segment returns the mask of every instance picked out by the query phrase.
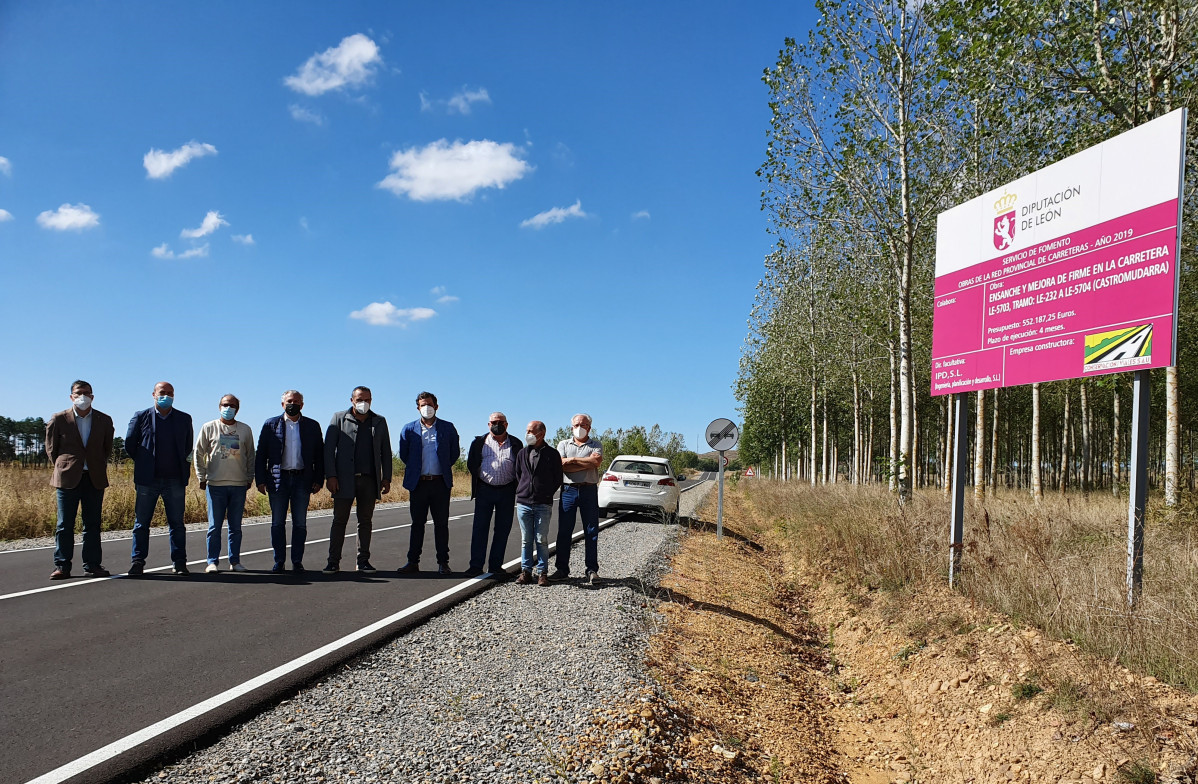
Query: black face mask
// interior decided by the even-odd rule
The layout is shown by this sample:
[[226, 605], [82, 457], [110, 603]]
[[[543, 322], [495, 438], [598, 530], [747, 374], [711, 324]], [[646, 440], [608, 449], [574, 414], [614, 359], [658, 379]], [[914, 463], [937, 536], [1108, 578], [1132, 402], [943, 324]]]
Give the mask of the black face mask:
[[490, 429], [491, 433], [497, 436], [502, 435], [506, 433], [506, 425], [502, 423], [491, 424]]
[[287, 404], [284, 409], [288, 416], [294, 417], [300, 414], [302, 407], [300, 404], [293, 404]]

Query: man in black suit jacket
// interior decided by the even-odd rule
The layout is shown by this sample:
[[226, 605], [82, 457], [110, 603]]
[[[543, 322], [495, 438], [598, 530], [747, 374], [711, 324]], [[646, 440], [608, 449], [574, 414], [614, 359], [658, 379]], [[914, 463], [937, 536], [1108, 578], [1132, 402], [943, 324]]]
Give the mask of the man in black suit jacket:
[[311, 494], [321, 490], [324, 474], [324, 453], [321, 427], [315, 420], [302, 416], [303, 395], [295, 390], [289, 390], [282, 395], [283, 414], [267, 420], [263, 425], [257, 445], [255, 475], [258, 491], [269, 495], [272, 516], [271, 539], [274, 552], [273, 573], [284, 573], [287, 540], [286, 529], [287, 510], [290, 505], [292, 520], [292, 541], [291, 558], [294, 572], [301, 573], [305, 571], [302, 561], [306, 539], [306, 516]]
[[[467, 466], [472, 478], [472, 495], [475, 501], [469, 567], [466, 574], [473, 577], [482, 573], [485, 558], [489, 571], [496, 577], [504, 576], [503, 563], [514, 515], [516, 486], [515, 475], [516, 459], [523, 445], [518, 439], [511, 438], [507, 432], [507, 417], [501, 412], [493, 412], [488, 420], [489, 432], [474, 439], [468, 451]], [[490, 531], [492, 514], [494, 514], [494, 535], [488, 556], [487, 540]]]

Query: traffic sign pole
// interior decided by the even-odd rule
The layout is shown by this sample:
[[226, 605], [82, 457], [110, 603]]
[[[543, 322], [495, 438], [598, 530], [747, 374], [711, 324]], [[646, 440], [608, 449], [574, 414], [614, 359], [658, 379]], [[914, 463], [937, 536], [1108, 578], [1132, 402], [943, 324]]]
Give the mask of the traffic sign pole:
[[724, 454], [721, 450], [719, 453], [718, 496], [717, 521], [717, 541], [722, 541], [722, 522], [723, 510], [724, 488]]
[[718, 495], [717, 518], [717, 541], [722, 541], [722, 527], [724, 488], [724, 475], [725, 451], [735, 448], [739, 439], [739, 433], [735, 424], [730, 420], [721, 418], [715, 420], [708, 425], [706, 432], [706, 438], [710, 447], [718, 453]]

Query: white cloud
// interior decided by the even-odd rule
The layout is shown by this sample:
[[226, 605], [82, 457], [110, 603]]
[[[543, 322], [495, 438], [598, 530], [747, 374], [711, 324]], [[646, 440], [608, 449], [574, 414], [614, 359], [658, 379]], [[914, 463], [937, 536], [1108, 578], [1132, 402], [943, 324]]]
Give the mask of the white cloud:
[[310, 233], [310, 229], [308, 219], [305, 217], [301, 216], [299, 220], [299, 224], [302, 229], [306, 232]]
[[217, 211], [208, 211], [205, 216], [200, 227], [193, 229], [185, 229], [181, 231], [180, 236], [184, 238], [194, 239], [203, 237], [213, 233], [220, 227], [229, 225]]
[[232, 240], [240, 244], [252, 246], [256, 244], [252, 234], [247, 234], [243, 235], [240, 234], [232, 236]]
[[418, 201], [458, 199], [463, 200], [481, 188], [494, 187], [502, 189], [509, 183], [524, 177], [533, 167], [519, 157], [523, 150], [510, 143], [502, 144], [488, 140], [456, 141], [451, 144], [443, 138], [422, 148], [411, 148], [394, 153], [389, 165], [394, 171], [376, 185]]
[[7, 176], [11, 176], [12, 167], [11, 166], [11, 162], [5, 156], [0, 156], [0, 172]]
[[428, 319], [436, 315], [436, 311], [429, 308], [420, 307], [405, 309], [395, 307], [390, 301], [380, 303], [374, 302], [362, 309], [351, 312], [350, 317], [355, 319], [364, 320], [370, 325], [381, 326], [398, 326], [405, 327], [410, 323]]
[[435, 286], [430, 293], [435, 297], [437, 297], [436, 302], [441, 304], [459, 301], [459, 297], [447, 294], [447, 290], [445, 286]]
[[419, 94], [421, 105], [421, 111], [429, 111], [433, 108], [434, 104], [428, 98], [425, 92], [421, 91]]
[[1, 223], [13, 220], [13, 217], [11, 213], [4, 209], [0, 209], [0, 223]]
[[82, 230], [96, 227], [100, 224], [99, 216], [88, 205], [81, 203], [74, 205], [64, 203], [56, 211], [44, 211], [37, 216], [37, 223], [44, 228], [62, 231], [69, 230]]
[[647, 220], [651, 218], [649, 211], [645, 210], [641, 210], [630, 215], [632, 220], [638, 220], [643, 219]]
[[310, 123], [319, 126], [323, 125], [324, 121], [324, 117], [320, 114], [310, 110], [297, 104], [291, 104], [289, 107], [291, 117], [297, 121]]
[[168, 177], [177, 169], [188, 164], [192, 159], [219, 154], [214, 145], [203, 143], [199, 143], [194, 140], [173, 151], [169, 152], [152, 148], [143, 158], [143, 164], [147, 172], [147, 177], [153, 179], [160, 179]]
[[313, 55], [298, 69], [296, 74], [285, 79], [285, 84], [292, 89], [310, 96], [315, 96], [345, 87], [357, 87], [367, 83], [382, 63], [378, 47], [373, 40], [362, 34], [355, 34], [342, 39], [339, 45]]
[[548, 225], [561, 223], [570, 218], [579, 218], [589, 216], [581, 208], [580, 200], [576, 200], [574, 204], [567, 208], [555, 207], [534, 216], [521, 222], [520, 226], [523, 228], [528, 227], [540, 229]]
[[457, 93], [448, 100], [448, 106], [451, 113], [456, 111], [461, 114], [469, 114], [471, 111], [471, 104], [478, 102], [484, 102], [490, 104], [491, 100], [486, 89], [481, 87], [473, 91], [463, 86], [462, 90]]
[[164, 259], [185, 259], [199, 257], [207, 257], [209, 253], [209, 244], [206, 243], [202, 246], [190, 249], [178, 254], [169, 249], [167, 243], [164, 243], [151, 250], [151, 254], [157, 258]]

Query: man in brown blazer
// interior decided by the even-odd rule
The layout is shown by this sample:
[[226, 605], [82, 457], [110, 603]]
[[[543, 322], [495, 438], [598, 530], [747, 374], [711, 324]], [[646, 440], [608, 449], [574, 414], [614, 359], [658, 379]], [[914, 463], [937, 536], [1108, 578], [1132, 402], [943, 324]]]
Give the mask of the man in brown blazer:
[[110, 417], [92, 408], [93, 390], [88, 381], [76, 380], [71, 387], [72, 407], [53, 415], [47, 425], [45, 449], [54, 467], [51, 485], [56, 488], [58, 517], [56, 530], [55, 569], [49, 578], [53, 581], [71, 577], [76, 516], [81, 506], [83, 531], [82, 561], [85, 573], [93, 577], [106, 577], [110, 574], [102, 565], [101, 538], [101, 509], [105, 489], [108, 485], [107, 462], [111, 454], [114, 435], [114, 425]]

